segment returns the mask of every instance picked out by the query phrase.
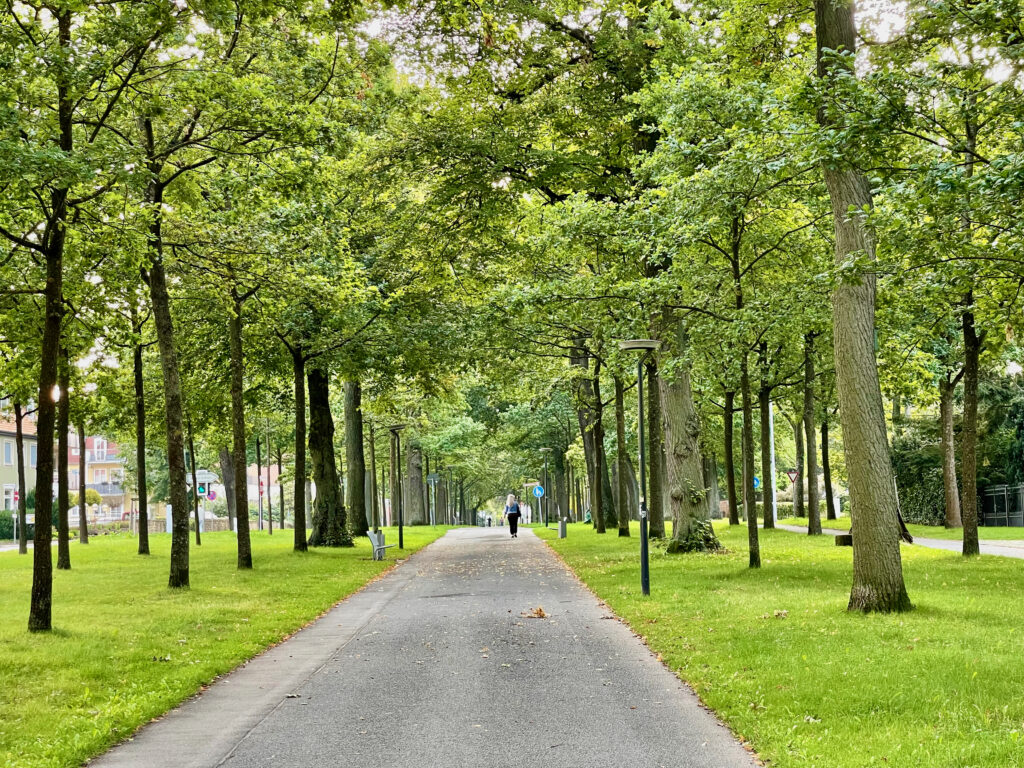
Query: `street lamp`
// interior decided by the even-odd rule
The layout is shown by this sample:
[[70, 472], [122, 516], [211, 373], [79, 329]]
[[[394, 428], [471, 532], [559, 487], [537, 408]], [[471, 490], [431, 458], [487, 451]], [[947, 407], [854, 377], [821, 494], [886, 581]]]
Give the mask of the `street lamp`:
[[642, 595], [650, 595], [648, 528], [648, 512], [646, 502], [646, 478], [644, 426], [643, 375], [644, 361], [649, 354], [660, 347], [661, 343], [657, 340], [645, 339], [634, 339], [619, 342], [619, 350], [624, 351], [636, 351], [641, 353], [637, 365], [638, 397], [638, 408], [639, 414], [638, 425], [640, 479], [639, 505], [641, 548], [641, 581]]
[[402, 478], [401, 449], [401, 445], [400, 432], [406, 428], [406, 424], [399, 423], [391, 425], [388, 427], [396, 446], [396, 459], [397, 495], [399, 543], [398, 544], [399, 549], [404, 549], [403, 526], [403, 501]]
[[548, 454], [552, 449], [548, 447], [543, 447], [539, 449], [544, 457], [544, 465], [542, 479], [542, 487], [544, 490], [544, 494], [538, 503], [543, 505], [543, 522], [545, 527], [548, 527], [550, 509], [548, 498], [550, 491], [548, 479]]

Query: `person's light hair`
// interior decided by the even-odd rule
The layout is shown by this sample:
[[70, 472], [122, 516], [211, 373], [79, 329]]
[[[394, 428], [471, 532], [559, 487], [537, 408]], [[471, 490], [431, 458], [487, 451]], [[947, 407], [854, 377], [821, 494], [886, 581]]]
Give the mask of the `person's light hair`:
[[514, 494], [510, 493], [507, 497], [506, 502], [506, 507], [512, 507], [516, 505], [516, 498]]

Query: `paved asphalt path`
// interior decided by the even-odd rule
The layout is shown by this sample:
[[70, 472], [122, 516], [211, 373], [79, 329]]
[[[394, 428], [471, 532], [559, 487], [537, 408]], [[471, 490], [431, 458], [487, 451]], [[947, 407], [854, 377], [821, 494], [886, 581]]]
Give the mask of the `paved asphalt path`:
[[[601, 767], [746, 768], [756, 764], [743, 747], [651, 653], [560, 562], [527, 528], [513, 541], [505, 528], [455, 529], [328, 613], [324, 618], [224, 679], [93, 763], [93, 768], [213, 768], [313, 768], [347, 766], [358, 768], [510, 768], [514, 766]], [[541, 607], [546, 618], [527, 617]]]
[[[993, 540], [980, 542], [980, 550], [982, 554], [1024, 559], [1024, 540]], [[962, 552], [962, 541], [929, 538], [914, 536], [914, 544], [928, 548], [939, 549], [956, 552]], [[780, 525], [778, 527], [784, 530], [806, 534], [808, 529], [804, 526]], [[829, 535], [845, 534], [849, 532], [836, 529], [823, 528], [821, 533]]]

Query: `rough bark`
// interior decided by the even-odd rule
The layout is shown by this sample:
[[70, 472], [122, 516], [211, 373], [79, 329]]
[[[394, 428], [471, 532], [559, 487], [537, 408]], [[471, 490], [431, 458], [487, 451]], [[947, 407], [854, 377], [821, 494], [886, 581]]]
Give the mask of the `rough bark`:
[[[665, 449], [667, 460], [666, 488], [673, 519], [673, 536], [668, 548], [669, 552], [714, 549], [719, 546], [711, 528], [709, 511], [703, 481], [703, 472], [699, 443], [699, 422], [691, 388], [689, 370], [684, 366], [680, 366], [671, 376], [663, 375], [659, 378], [665, 430]], [[681, 352], [685, 346], [684, 330], [681, 323], [676, 323], [677, 349]]]
[[625, 538], [630, 535], [629, 526], [630, 522], [627, 483], [628, 472], [627, 465], [624, 403], [624, 386], [622, 380], [619, 376], [614, 376], [615, 400], [616, 444], [616, 482], [615, 486], [618, 529], [618, 535]]
[[242, 342], [242, 305], [236, 296], [229, 319], [230, 365], [230, 393], [233, 448], [232, 452], [234, 476], [234, 502], [237, 525], [237, 569], [252, 569], [251, 540], [249, 526], [249, 508], [247, 466], [247, 446], [244, 399], [244, 362]]
[[725, 391], [723, 416], [724, 426], [724, 453], [729, 525], [739, 525], [740, 521], [736, 484], [736, 473], [734, 453], [734, 431], [735, 393], [731, 391]]
[[344, 382], [345, 404], [345, 438], [348, 473], [347, 496], [347, 504], [350, 530], [353, 536], [365, 536], [369, 528], [366, 513], [366, 471], [364, 449], [363, 418], [361, 402], [361, 387], [359, 382]]
[[327, 375], [322, 369], [314, 368], [307, 373], [310, 418], [309, 431], [309, 450], [316, 493], [310, 534], [308, 542], [309, 546], [353, 546], [353, 541], [346, 528], [346, 512], [343, 502], [334, 449], [334, 425], [330, 407]]
[[963, 395], [964, 399], [961, 441], [961, 461], [963, 481], [962, 515], [963, 533], [963, 555], [968, 556], [980, 554], [978, 530], [977, 483], [977, 469], [976, 462], [979, 359], [982, 341], [976, 331], [973, 310], [973, 296], [970, 292], [964, 301], [967, 307], [963, 314], [962, 325], [965, 357], [963, 381]]
[[173, 322], [162, 254], [161, 217], [163, 191], [162, 186], [152, 181], [148, 197], [154, 212], [153, 221], [150, 227], [150, 251], [153, 262], [148, 271], [148, 282], [161, 363], [164, 396], [167, 456], [172, 524], [172, 541], [168, 584], [172, 589], [189, 587], [189, 512], [187, 498], [184, 454], [183, 402]]
[[283, 452], [280, 446], [276, 450], [277, 469], [278, 469], [280, 522], [279, 527], [283, 533], [286, 525], [285, 488], [283, 478]]
[[294, 441], [294, 482], [293, 493], [294, 537], [293, 550], [303, 552], [307, 550], [306, 521], [307, 480], [306, 457], [307, 436], [306, 430], [305, 356], [301, 345], [296, 345], [290, 349], [293, 364], [294, 414], [295, 434]]
[[805, 337], [805, 348], [803, 418], [803, 424], [805, 435], [808, 504], [807, 508], [808, 520], [808, 535], [821, 535], [821, 521], [819, 501], [816, 432], [815, 415], [816, 411], [814, 385], [815, 381], [813, 334], [808, 333]]
[[748, 352], [744, 349], [741, 353], [741, 404], [743, 415], [743, 423], [741, 439], [742, 447], [742, 458], [744, 467], [743, 476], [744, 490], [743, 488], [744, 512], [747, 520], [748, 532], [748, 567], [758, 569], [761, 565], [759, 546], [759, 537], [753, 487], [754, 467], [753, 423], [753, 405], [748, 363]]
[[[138, 555], [150, 555], [149, 539], [147, 471], [146, 464], [146, 410], [143, 371], [143, 347], [141, 343], [133, 345], [133, 367], [136, 449], [136, 479], [138, 503]], [[135, 314], [133, 309], [133, 327], [136, 323]], [[141, 332], [140, 324], [135, 332]]]
[[408, 501], [403, 511], [407, 513], [406, 525], [420, 525], [425, 523], [423, 469], [423, 458], [422, 451], [419, 445], [410, 441], [406, 456], [407, 487], [409, 492]]
[[962, 523], [958, 483], [956, 473], [953, 394], [956, 384], [947, 376], [939, 380], [940, 402], [941, 443], [945, 511], [945, 527], [951, 529], [961, 527]]
[[[63, 310], [63, 256], [66, 233], [68, 190], [67, 186], [58, 186], [50, 194], [50, 226], [44, 234], [44, 251], [46, 274], [38, 398], [37, 445], [36, 518], [33, 559], [33, 574], [28, 631], [49, 631], [51, 627], [52, 597], [52, 528], [51, 521], [53, 500], [54, 440], [56, 409], [52, 394], [57, 381], [57, 366]], [[73, 96], [64, 76], [57, 78], [58, 144], [63, 153], [69, 155], [73, 148]], [[58, 43], [65, 52], [71, 48], [72, 12], [66, 8], [56, 13]]]
[[826, 515], [828, 520], [835, 520], [838, 516], [835, 504], [835, 500], [830, 463], [829, 434], [829, 421], [827, 411], [821, 424], [821, 446], [825, 493], [826, 493]]
[[[67, 350], [62, 348], [58, 370], [58, 384], [60, 392], [57, 414], [58, 453], [57, 458], [58, 474], [57, 478], [58, 488], [58, 514], [57, 518], [58, 552], [56, 568], [60, 570], [71, 570], [69, 538], [69, 470], [68, 466], [69, 440], [69, 364]], [[80, 491], [83, 484], [81, 479], [79, 483]], [[84, 448], [80, 446], [80, 455]]]
[[772, 447], [770, 439], [772, 432], [770, 424], [771, 412], [771, 388], [763, 376], [758, 394], [761, 440], [760, 448], [762, 505], [763, 526], [766, 530], [775, 528], [775, 519], [773, 505], [775, 491], [774, 484], [775, 479], [772, 472]]
[[[897, 507], [874, 347], [875, 313], [875, 273], [855, 275], [848, 270], [841, 274], [833, 295], [833, 318], [835, 365], [846, 460], [849, 478], [853, 535], [853, 581], [848, 609], [867, 612], [905, 611], [911, 607], [904, 583], [898, 537]], [[837, 266], [845, 268], [855, 255], [874, 261], [874, 238], [863, 217], [856, 212], [871, 209], [872, 199], [868, 178], [861, 172], [843, 161], [826, 163], [822, 172], [832, 205], [835, 229], [835, 258]], [[826, 50], [854, 53], [856, 42], [852, 3], [833, 0], [815, 0], [817, 73], [827, 87], [834, 87], [844, 78], [854, 76], [846, 61], [835, 61], [826, 56]], [[824, 110], [819, 111], [819, 122], [826, 127], [832, 126]]]
[[706, 490], [708, 499], [708, 503], [712, 519], [720, 519], [721, 515], [720, 510], [720, 490], [717, 475], [717, 463], [713, 455], [706, 455], [702, 457], [702, 462], [704, 477], [704, 483]]
[[664, 460], [664, 427], [658, 365], [654, 355], [649, 355], [646, 362], [647, 406], [648, 479], [649, 537], [661, 539], [665, 538], [665, 505], [663, 464]]
[[80, 449], [80, 479], [79, 502], [79, 540], [81, 544], [88, 544], [89, 539], [87, 517], [87, 505], [86, 496], [87, 484], [86, 480], [87, 476], [86, 437], [85, 423], [81, 419], [78, 424], [78, 433]]
[[553, 453], [553, 464], [556, 506], [555, 513], [560, 520], [569, 516], [569, 491], [567, 465], [564, 448], [558, 446]]
[[13, 405], [16, 427], [16, 443], [18, 502], [17, 511], [18, 516], [19, 554], [23, 555], [27, 554], [27, 512], [25, 459], [23, 422], [25, 414], [22, 405], [16, 401]]

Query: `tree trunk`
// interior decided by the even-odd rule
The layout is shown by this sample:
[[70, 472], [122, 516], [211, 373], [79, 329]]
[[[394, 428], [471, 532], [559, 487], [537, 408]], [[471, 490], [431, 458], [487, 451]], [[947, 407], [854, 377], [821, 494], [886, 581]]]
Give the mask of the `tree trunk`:
[[717, 476], [717, 464], [713, 455], [704, 455], [702, 459], [704, 482], [708, 499], [708, 503], [712, 519], [720, 519], [721, 515], [720, 510], [720, 491]]
[[191, 468], [193, 508], [195, 529], [195, 541], [197, 546], [201, 546], [200, 506], [198, 488], [196, 460], [195, 447], [191, 421], [191, 417], [188, 417], [187, 424], [187, 434]]
[[[673, 528], [672, 540], [668, 548], [669, 552], [702, 550], [719, 547], [710, 525], [710, 516], [703, 481], [703, 472], [699, 443], [699, 421], [693, 398], [688, 367], [680, 365], [671, 377], [661, 375], [660, 388], [665, 430], [665, 450], [667, 458], [666, 484], [668, 500], [672, 510]], [[681, 355], [685, 346], [685, 331], [681, 322], [676, 321], [676, 351]]]
[[312, 546], [352, 546], [353, 542], [346, 528], [346, 512], [343, 502], [334, 449], [334, 424], [330, 409], [327, 373], [315, 367], [307, 373], [310, 419], [309, 448], [313, 471], [313, 480], [316, 487], [312, 524], [308, 544]]
[[[599, 381], [599, 373], [600, 361], [595, 361], [595, 375], [582, 377], [578, 380], [576, 395], [577, 414], [587, 468], [589, 482], [592, 523], [598, 533], [605, 533], [605, 523], [602, 511], [602, 484], [603, 470], [599, 448], [603, 441], [603, 434], [600, 422], [600, 394], [594, 390], [594, 380]], [[581, 343], [574, 352], [570, 363], [589, 372], [589, 355]]]
[[365, 536], [369, 529], [366, 514], [366, 471], [364, 450], [363, 419], [361, 400], [361, 386], [359, 382], [346, 381], [344, 385], [345, 436], [347, 472], [347, 507], [349, 515], [349, 525], [352, 536]]
[[278, 473], [279, 493], [280, 523], [279, 527], [282, 533], [285, 531], [286, 526], [285, 489], [283, 479], [283, 451], [279, 445], [276, 452], [276, 456]]
[[977, 443], [977, 424], [979, 359], [982, 341], [976, 332], [973, 308], [973, 293], [969, 292], [965, 299], [966, 309], [963, 314], [962, 323], [965, 354], [964, 375], [964, 399], [961, 444], [961, 459], [963, 482], [962, 516], [963, 530], [963, 555], [968, 556], [980, 554], [978, 526], [976, 449]]
[[744, 487], [743, 491], [744, 507], [748, 529], [748, 567], [753, 568], [760, 568], [761, 564], [759, 548], [759, 537], [753, 487], [754, 467], [753, 422], [753, 409], [747, 350], [743, 349], [741, 353], [741, 402], [743, 414], [743, 423], [741, 439], [742, 447], [742, 457], [744, 466], [743, 479]]
[[80, 448], [80, 480], [79, 503], [79, 540], [81, 544], [88, 544], [89, 538], [87, 516], [87, 505], [86, 496], [87, 484], [86, 480], [87, 476], [86, 437], [85, 422], [80, 419], [78, 426], [78, 432]]
[[294, 537], [293, 550], [303, 552], [307, 551], [306, 520], [307, 479], [306, 458], [306, 446], [307, 442], [306, 429], [305, 355], [301, 345], [297, 345], [291, 349], [293, 368], [294, 402], [295, 406], [294, 419], [295, 425], [293, 506], [294, 524], [293, 531]]
[[370, 465], [369, 471], [370, 475], [370, 487], [371, 507], [372, 527], [374, 532], [378, 532], [380, 527], [380, 501], [378, 495], [376, 468], [375, 430], [372, 423], [368, 432]]
[[553, 463], [555, 487], [556, 508], [555, 512], [559, 520], [569, 517], [569, 490], [567, 465], [565, 453], [562, 447], [557, 447], [553, 453]]
[[[28, 629], [33, 632], [50, 630], [52, 607], [52, 523], [54, 452], [54, 433], [56, 409], [52, 394], [58, 378], [57, 370], [63, 309], [63, 255], [66, 233], [68, 187], [58, 187], [51, 192], [50, 211], [52, 226], [45, 234], [44, 247], [46, 274], [38, 398], [37, 437], [36, 521], [34, 538], [33, 575]], [[60, 75], [57, 82], [59, 146], [66, 156], [73, 150], [73, 97], [65, 76]], [[72, 14], [70, 10], [62, 10], [56, 13], [58, 43], [66, 54], [71, 48]]]
[[[255, 431], [255, 473], [257, 496], [257, 530], [263, 530], [263, 508], [264, 490], [262, 487], [262, 471], [261, 438], [257, 428]], [[247, 467], [246, 469], [246, 478], [247, 476]]]
[[172, 588], [184, 588], [189, 586], [189, 513], [187, 499], [184, 455], [183, 402], [173, 324], [162, 253], [161, 218], [163, 187], [153, 181], [148, 197], [152, 205], [153, 219], [150, 228], [150, 252], [153, 262], [148, 272], [151, 302], [162, 367], [167, 443], [167, 455], [172, 523], [172, 539], [168, 585]]
[[[57, 523], [58, 547], [57, 570], [71, 570], [69, 539], [69, 471], [68, 467], [69, 439], [69, 363], [67, 350], [62, 347], [58, 367], [58, 384], [60, 392], [57, 414], [58, 453], [57, 457], [58, 473], [58, 510]], [[80, 446], [80, 454], [85, 448]], [[83, 484], [80, 478], [80, 491]]]
[[267, 432], [265, 433], [266, 457], [266, 483], [265, 494], [267, 502], [267, 511], [268, 535], [272, 535], [273, 531], [272, 489], [272, 476], [271, 471], [272, 463], [272, 452], [270, 444], [269, 422], [266, 424]]
[[27, 516], [26, 479], [23, 422], [25, 414], [20, 403], [15, 401], [13, 408], [15, 416], [16, 432], [17, 477], [18, 499], [17, 506], [19, 541], [19, 554], [23, 555], [27, 554]]
[[[872, 272], [853, 274], [847, 269], [841, 275], [833, 295], [833, 315], [835, 367], [849, 481], [853, 535], [853, 580], [848, 609], [867, 612], [903, 611], [912, 608], [903, 580], [896, 501], [874, 345], [876, 276]], [[875, 242], [861, 211], [871, 210], [872, 200], [869, 181], [863, 173], [845, 162], [841, 155], [838, 161], [831, 161], [824, 165], [823, 174], [832, 204], [835, 229], [835, 258], [837, 266], [845, 269], [855, 258], [874, 262]], [[836, 61], [826, 58], [825, 50], [854, 53], [856, 48], [852, 1], [815, 0], [815, 18], [817, 34], [817, 73], [829, 89], [848, 87], [840, 84], [844, 79], [857, 76], [849, 68], [848, 60]], [[823, 108], [819, 113], [819, 122], [828, 129], [832, 125]]]
[[809, 333], [805, 335], [805, 361], [803, 423], [805, 434], [808, 501], [807, 511], [808, 515], [808, 535], [821, 535], [821, 522], [817, 476], [818, 475], [815, 415], [816, 411], [814, 390], [815, 380], [813, 334]]
[[235, 497], [234, 462], [229, 447], [225, 445], [219, 449], [219, 460], [225, 493], [225, 498], [229, 524], [229, 529], [235, 530], [234, 520]]
[[397, 519], [400, 487], [399, 486], [401, 480], [399, 471], [398, 458], [398, 448], [396, 436], [394, 432], [390, 433], [389, 482], [390, 513], [388, 523], [390, 526], [396, 524]]
[[728, 517], [730, 526], [740, 524], [736, 482], [736, 476], [734, 454], [734, 433], [735, 393], [731, 391], [724, 391], [724, 409], [723, 413], [724, 429], [724, 453], [728, 509]]
[[408, 518], [405, 522], [409, 525], [417, 525], [424, 524], [425, 518], [423, 485], [423, 458], [420, 446], [410, 441], [408, 447], [406, 461], [408, 496], [409, 502], [403, 511], [408, 511]]
[[617, 374], [614, 378], [615, 400], [616, 442], [616, 498], [618, 534], [621, 538], [630, 536], [629, 525], [630, 521], [628, 500], [627, 481], [628, 472], [627, 466], [624, 402], [624, 386], [621, 378]]
[[[138, 555], [150, 555], [149, 538], [147, 473], [146, 464], [146, 413], [143, 368], [143, 347], [140, 343], [133, 346], [133, 367], [136, 445], [136, 478], [138, 502]], [[137, 333], [141, 333], [141, 323], [136, 328], [135, 313], [133, 308], [132, 321]]]
[[802, 416], [794, 414], [795, 418], [789, 421], [794, 433], [795, 445], [796, 478], [793, 484], [793, 508], [795, 516], [801, 518], [807, 516], [804, 502], [805, 490], [805, 455], [804, 432], [802, 428]]
[[821, 446], [824, 483], [826, 499], [827, 520], [834, 520], [838, 518], [835, 502], [830, 463], [829, 436], [829, 424], [827, 410], [821, 425]]
[[772, 472], [772, 447], [771, 440], [772, 432], [770, 423], [771, 415], [771, 388], [763, 377], [758, 393], [761, 441], [760, 447], [761, 459], [761, 479], [763, 528], [768, 529], [775, 529], [775, 517], [773, 505], [775, 492], [774, 483], [775, 479]]
[[948, 376], [939, 380], [940, 401], [941, 443], [943, 478], [945, 506], [945, 527], [951, 529], [961, 527], [962, 523], [959, 493], [956, 473], [953, 402], [954, 385]]
[[[244, 362], [242, 342], [242, 303], [235, 297], [229, 322], [230, 358], [231, 381], [230, 388], [232, 423], [235, 516], [237, 521], [237, 568], [243, 570], [252, 569], [251, 539], [249, 527], [249, 509], [247, 463], [247, 446], [244, 399]], [[257, 486], [260, 475], [257, 469]]]
[[653, 354], [647, 356], [646, 367], [647, 396], [648, 468], [648, 479], [649, 537], [661, 539], [665, 538], [665, 530], [664, 473], [662, 472], [664, 459], [664, 425], [662, 409], [659, 371], [657, 362]]

